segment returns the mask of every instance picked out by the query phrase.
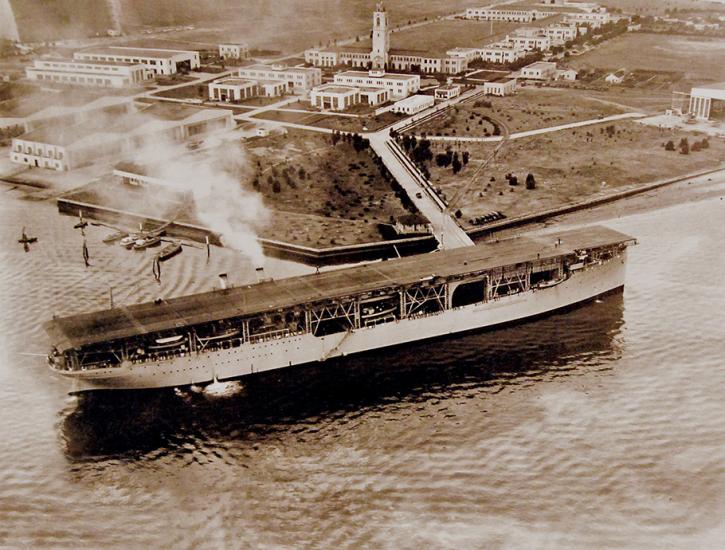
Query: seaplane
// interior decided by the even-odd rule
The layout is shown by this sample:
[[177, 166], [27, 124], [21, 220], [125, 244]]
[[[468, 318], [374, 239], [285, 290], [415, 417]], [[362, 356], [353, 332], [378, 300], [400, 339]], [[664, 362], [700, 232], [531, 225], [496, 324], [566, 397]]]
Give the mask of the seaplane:
[[36, 237], [30, 237], [27, 235], [25, 227], [23, 227], [21, 233], [21, 237], [18, 241], [18, 243], [22, 244], [25, 252], [30, 252], [30, 244], [36, 243], [39, 239]]

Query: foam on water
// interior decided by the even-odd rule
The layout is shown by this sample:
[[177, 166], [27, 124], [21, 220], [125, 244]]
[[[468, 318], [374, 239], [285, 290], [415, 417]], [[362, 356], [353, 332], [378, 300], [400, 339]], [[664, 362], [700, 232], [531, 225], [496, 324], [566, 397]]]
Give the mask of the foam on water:
[[[8, 191], [0, 208], [0, 297], [3, 309], [0, 398], [3, 432], [0, 445], [0, 546], [103, 547], [173, 546], [181, 548], [300, 545], [323, 546], [541, 548], [624, 547], [717, 548], [724, 539], [725, 450], [725, 369], [722, 364], [725, 305], [721, 287], [725, 264], [725, 201], [713, 200], [616, 220], [608, 225], [636, 236], [641, 244], [631, 249], [625, 292], [575, 310], [499, 331], [423, 344], [246, 379], [223, 391], [158, 391], [77, 399], [66, 396], [67, 383], [51, 377], [41, 358], [18, 353], [46, 351], [47, 340], [39, 326], [51, 313], [67, 313], [108, 305], [108, 286], [126, 303], [211, 288], [218, 272], [238, 274], [237, 281], [254, 276], [252, 268], [236, 255], [215, 251], [208, 266], [204, 250], [188, 250], [165, 265], [160, 287], [151, 279], [150, 252], [135, 253], [99, 243], [105, 230], [88, 229], [93, 268], [83, 268], [80, 237], [69, 218], [58, 216], [50, 204], [21, 202]], [[41, 239], [27, 255], [15, 242], [23, 224]]]

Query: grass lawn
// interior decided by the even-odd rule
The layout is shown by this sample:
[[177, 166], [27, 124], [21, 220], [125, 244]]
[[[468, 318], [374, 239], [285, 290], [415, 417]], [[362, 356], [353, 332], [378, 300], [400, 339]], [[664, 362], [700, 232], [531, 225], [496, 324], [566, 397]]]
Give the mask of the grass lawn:
[[[705, 137], [690, 132], [663, 130], [630, 121], [613, 123], [616, 133], [610, 138], [604, 129], [608, 123], [514, 140], [505, 145], [497, 157], [478, 176], [454, 207], [462, 210], [464, 220], [498, 209], [510, 217], [531, 213], [585, 200], [612, 192], [710, 167], [715, 167], [725, 160], [725, 140], [711, 137], [709, 149], [684, 155], [676, 151], [666, 151], [662, 144], [671, 139], [677, 146], [681, 138], [687, 137], [690, 144]], [[470, 181], [476, 167], [492, 153], [494, 143], [466, 143], [458, 150], [469, 150], [471, 157], [469, 164], [455, 177], [449, 169], [431, 166], [431, 181], [450, 199]], [[524, 184], [527, 173], [534, 174], [537, 184], [534, 190], [526, 190]], [[516, 174], [520, 183], [512, 188], [504, 178], [507, 173]], [[444, 150], [445, 144], [433, 142], [434, 151]]]
[[725, 41], [693, 36], [638, 33], [628, 33], [605, 42], [592, 50], [581, 55], [570, 58], [569, 64], [575, 68], [588, 67], [616, 70], [620, 68], [650, 70], [665, 70], [683, 73], [685, 78], [699, 82], [725, 81], [725, 63], [718, 63], [713, 60], [725, 58]]
[[447, 111], [445, 115], [417, 127], [413, 131], [418, 135], [425, 133], [432, 136], [485, 136], [487, 131], [492, 134], [494, 126], [483, 117], [488, 116], [495, 120], [503, 121], [512, 133], [553, 126], [618, 114], [625, 112], [623, 108], [604, 101], [598, 101], [588, 97], [588, 92], [570, 89], [557, 89], [528, 87], [519, 89], [515, 95], [504, 97], [491, 97], [473, 102], [467, 102], [455, 106]]
[[252, 186], [264, 196], [265, 203], [276, 212], [273, 224], [262, 233], [264, 237], [321, 248], [337, 245], [355, 244], [380, 240], [377, 223], [389, 221], [390, 216], [399, 217], [407, 212], [367, 151], [356, 152], [352, 146], [342, 141], [333, 146], [329, 136], [291, 129], [285, 136], [276, 135], [250, 140], [246, 149], [255, 168]]
[[186, 86], [181, 86], [173, 89], [165, 90], [152, 94], [154, 96], [179, 99], [199, 99], [208, 100], [208, 86], [205, 84], [193, 84]]

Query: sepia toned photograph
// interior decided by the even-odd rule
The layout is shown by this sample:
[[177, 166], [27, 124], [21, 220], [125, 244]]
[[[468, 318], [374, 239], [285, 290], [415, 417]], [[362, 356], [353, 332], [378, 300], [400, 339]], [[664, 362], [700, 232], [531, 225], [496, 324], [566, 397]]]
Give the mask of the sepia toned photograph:
[[0, 0], [0, 494], [0, 549], [536, 549], [715, 550], [725, 548], [725, 81], [725, 0]]

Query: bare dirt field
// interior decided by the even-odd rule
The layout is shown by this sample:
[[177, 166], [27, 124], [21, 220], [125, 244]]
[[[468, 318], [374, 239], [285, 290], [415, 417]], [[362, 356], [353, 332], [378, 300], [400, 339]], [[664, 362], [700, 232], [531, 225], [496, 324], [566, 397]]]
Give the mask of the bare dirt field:
[[684, 35], [668, 36], [663, 34], [629, 33], [608, 41], [594, 49], [579, 56], [570, 58], [569, 64], [575, 68], [590, 67], [612, 70], [624, 68], [630, 71], [636, 69], [657, 71], [664, 70], [683, 73], [684, 78], [700, 82], [725, 81], [725, 63], [712, 63], [715, 58], [725, 58], [725, 41]]
[[[531, 213], [582, 201], [669, 177], [718, 166], [725, 161], [725, 140], [709, 137], [709, 148], [684, 155], [677, 148], [681, 138], [687, 138], [690, 145], [703, 139], [704, 135], [680, 131], [662, 130], [629, 121], [561, 131], [528, 138], [513, 140], [505, 145], [494, 160], [471, 181], [472, 176], [477, 166], [493, 152], [494, 143], [465, 143], [457, 150], [470, 152], [471, 160], [458, 175], [453, 175], [451, 170], [431, 165], [431, 182], [451, 200], [467, 183], [471, 184], [453, 207], [462, 209], [464, 221], [497, 209], [510, 217]], [[536, 189], [526, 190], [524, 183], [528, 173], [532, 173], [536, 181]], [[516, 175], [520, 185], [510, 186], [504, 176], [509, 173]], [[674, 143], [676, 151], [665, 151], [664, 144], [671, 139]], [[447, 144], [433, 142], [434, 151], [444, 150]], [[610, 135], [606, 127], [613, 127]]]
[[275, 210], [274, 221], [263, 233], [264, 237], [319, 248], [376, 241], [382, 239], [376, 224], [389, 221], [391, 216], [398, 217], [407, 212], [390, 185], [382, 175], [369, 150], [356, 151], [352, 145], [341, 140], [332, 146], [331, 136], [292, 130], [285, 136], [274, 135], [269, 137], [252, 139], [248, 143], [247, 150], [256, 169], [251, 186], [262, 194], [267, 205]]
[[519, 89], [515, 95], [504, 97], [489, 97], [483, 100], [460, 104], [448, 110], [446, 114], [415, 128], [413, 132], [419, 135], [423, 133], [433, 136], [485, 136], [494, 133], [493, 125], [486, 117], [503, 122], [511, 133], [559, 125], [623, 113], [626, 110], [619, 106], [590, 98], [588, 92], [579, 90], [528, 87]]
[[[323, 0], [312, 2], [305, 0], [250, 0], [242, 6], [237, 2], [218, 2], [205, 19], [195, 18], [195, 29], [166, 33], [158, 38], [172, 42], [185, 41], [199, 47], [216, 48], [219, 42], [242, 40], [248, 42], [252, 48], [277, 51], [284, 54], [295, 53], [316, 44], [359, 36], [367, 36], [371, 28], [374, 3], [362, 0], [343, 2], [336, 0]], [[426, 0], [398, 0], [387, 6], [390, 16], [391, 26], [396, 27], [408, 23], [464, 11], [466, 7], [490, 4], [494, 0], [448, 0], [444, 3], [430, 2]]]
[[[479, 47], [485, 44], [500, 40], [517, 28], [524, 26], [544, 26], [556, 22], [560, 17], [554, 16], [527, 24], [511, 22], [492, 22], [457, 19], [451, 20], [437, 21], [421, 27], [406, 29], [391, 33], [391, 48], [397, 49], [425, 51], [433, 55], [444, 55], [446, 51], [456, 47]], [[367, 47], [371, 46], [371, 40], [363, 40], [355, 46]]]

